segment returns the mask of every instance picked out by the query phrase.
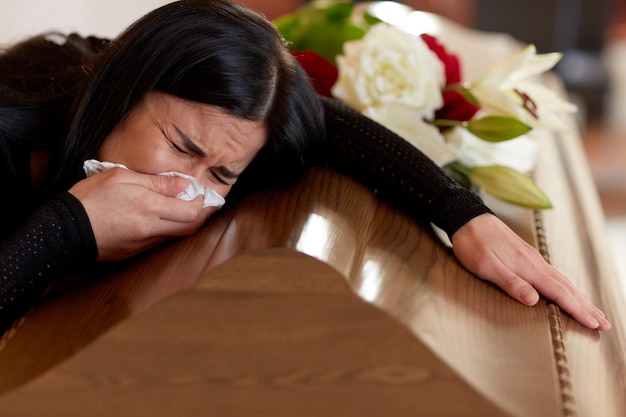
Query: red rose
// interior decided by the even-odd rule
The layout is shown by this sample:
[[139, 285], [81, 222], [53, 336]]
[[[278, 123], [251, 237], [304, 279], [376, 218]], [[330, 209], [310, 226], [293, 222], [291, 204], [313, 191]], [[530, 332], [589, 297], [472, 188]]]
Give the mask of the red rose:
[[[444, 90], [443, 95], [444, 105], [436, 113], [435, 118], [441, 120], [445, 120], [466, 121], [471, 119], [480, 108], [480, 107], [465, 97], [461, 92], [454, 90]], [[460, 62], [459, 58], [455, 55], [448, 53], [444, 46], [438, 42], [436, 38], [427, 34], [420, 35], [431, 51], [435, 53], [444, 66], [446, 79], [446, 85], [457, 84], [461, 83], [462, 79]]]
[[431, 51], [433, 51], [444, 65], [446, 78], [446, 85], [453, 84], [457, 84], [461, 82], [461, 71], [460, 62], [457, 56], [447, 52], [443, 45], [441, 45], [435, 37], [427, 34], [420, 35]]
[[312, 51], [300, 51], [294, 52], [292, 54], [306, 72], [316, 92], [321, 95], [332, 98], [331, 88], [335, 83], [338, 77], [338, 70], [334, 64], [320, 55]]
[[444, 120], [467, 121], [473, 117], [480, 108], [479, 106], [470, 101], [462, 94], [458, 91], [453, 90], [443, 91], [444, 106], [435, 112], [435, 118], [439, 120]]

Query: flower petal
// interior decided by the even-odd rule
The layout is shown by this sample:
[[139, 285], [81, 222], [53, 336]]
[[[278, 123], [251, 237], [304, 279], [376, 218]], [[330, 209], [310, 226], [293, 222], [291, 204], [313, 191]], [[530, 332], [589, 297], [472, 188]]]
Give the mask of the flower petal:
[[508, 141], [495, 143], [487, 142], [476, 137], [465, 129], [458, 127], [446, 133], [445, 138], [449, 146], [454, 149], [459, 156], [459, 161], [468, 167], [492, 165], [504, 165], [525, 173], [529, 172], [535, 167], [537, 155], [539, 150], [536, 141], [528, 135], [524, 135]]
[[536, 49], [534, 45], [530, 44], [519, 51], [500, 61], [487, 70], [483, 76], [476, 83], [483, 84], [499, 85], [507, 80], [510, 76], [512, 74], [524, 65], [528, 58], [536, 54]]
[[379, 123], [400, 136], [424, 153], [438, 165], [443, 166], [457, 159], [458, 155], [445, 142], [439, 131], [435, 126], [425, 123], [416, 111], [410, 107], [394, 104], [386, 106], [373, 108], [371, 107], [366, 109], [363, 114]]
[[547, 196], [530, 177], [515, 170], [509, 167], [495, 165], [493, 166], [477, 167], [470, 169], [470, 176], [473, 182], [493, 196], [517, 205], [533, 208], [540, 209], [552, 208], [552, 204]]
[[524, 111], [515, 95], [500, 90], [500, 86], [482, 83], [471, 86], [470, 92], [478, 99], [480, 106], [486, 113], [498, 115], [502, 115], [522, 118]]
[[532, 77], [541, 74], [550, 70], [561, 60], [563, 54], [554, 52], [556, 53], [551, 53], [527, 56], [522, 66], [515, 70], [511, 75], [510, 80], [520, 80]]
[[443, 64], [420, 37], [409, 34], [396, 27], [380, 23], [373, 26], [362, 40], [347, 42], [344, 46], [344, 54], [336, 58], [339, 74], [338, 80], [332, 90], [333, 96], [359, 111], [369, 107], [383, 106], [389, 103], [399, 103], [413, 107], [427, 117], [432, 119], [435, 111], [444, 104], [441, 90], [445, 83], [445, 77]]

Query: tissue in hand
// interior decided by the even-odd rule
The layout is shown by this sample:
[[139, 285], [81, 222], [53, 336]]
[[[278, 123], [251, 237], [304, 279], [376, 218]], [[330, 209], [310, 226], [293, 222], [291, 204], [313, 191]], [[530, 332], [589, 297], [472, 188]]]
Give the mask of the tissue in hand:
[[[194, 200], [199, 195], [203, 196], [204, 200], [203, 208], [208, 207], [217, 207], [219, 208], [225, 204], [225, 199], [215, 191], [209, 188], [201, 186], [194, 177], [184, 174], [176, 172], [164, 172], [157, 175], [161, 175], [180, 176], [189, 180], [189, 185], [183, 192], [179, 193], [176, 197], [186, 201]], [[125, 165], [108, 162], [103, 162], [93, 159], [91, 159], [84, 162], [83, 167], [87, 177], [105, 171], [114, 167], [118, 167], [128, 169]]]

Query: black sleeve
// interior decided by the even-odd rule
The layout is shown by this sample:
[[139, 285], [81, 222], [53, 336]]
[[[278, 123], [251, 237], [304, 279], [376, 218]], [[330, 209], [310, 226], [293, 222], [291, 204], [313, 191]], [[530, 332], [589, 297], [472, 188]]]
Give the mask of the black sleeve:
[[401, 208], [420, 221], [432, 222], [451, 236], [464, 224], [478, 215], [491, 212], [477, 195], [459, 184], [451, 178], [426, 155], [394, 133], [377, 123], [335, 100], [322, 97], [325, 113], [328, 152], [327, 161], [329, 167], [356, 179], [375, 191], [379, 197]]
[[0, 244], [0, 335], [18, 318], [24, 314], [41, 297], [52, 282], [79, 270], [83, 266], [94, 262], [97, 258], [97, 248], [94, 235], [87, 215], [81, 203], [69, 193], [63, 193], [34, 212], [23, 225], [19, 227]]

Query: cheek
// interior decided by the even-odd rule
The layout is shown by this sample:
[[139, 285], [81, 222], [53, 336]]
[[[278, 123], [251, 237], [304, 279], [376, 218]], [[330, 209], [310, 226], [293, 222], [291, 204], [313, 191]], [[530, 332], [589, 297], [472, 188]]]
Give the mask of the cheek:
[[98, 151], [96, 156], [99, 160], [103, 161], [121, 163], [120, 159], [120, 155], [124, 155], [123, 142], [118, 133], [114, 131], [106, 138], [101, 146]]
[[124, 137], [123, 132], [114, 133], [106, 139], [99, 151], [97, 157], [99, 160], [123, 164], [132, 170], [145, 173], [157, 173], [170, 170], [173, 163], [171, 153], [166, 149], [162, 149], [155, 145], [154, 141], [138, 136], [131, 138]]

